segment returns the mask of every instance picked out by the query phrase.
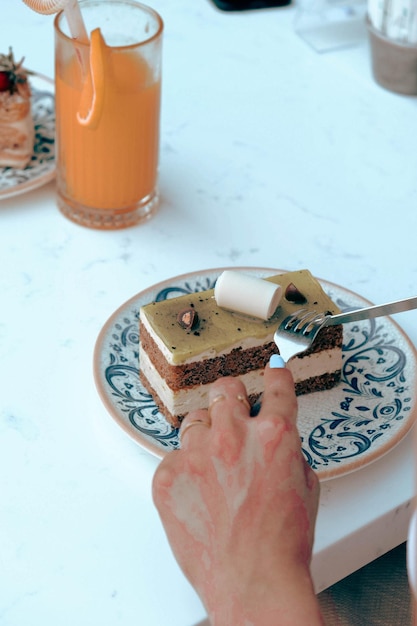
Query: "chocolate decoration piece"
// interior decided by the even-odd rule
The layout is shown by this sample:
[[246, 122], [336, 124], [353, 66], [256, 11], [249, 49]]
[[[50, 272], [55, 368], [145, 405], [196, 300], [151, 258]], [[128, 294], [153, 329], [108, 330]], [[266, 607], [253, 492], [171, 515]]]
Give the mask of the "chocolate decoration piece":
[[198, 322], [198, 315], [194, 308], [190, 307], [182, 310], [178, 313], [177, 317], [177, 321], [180, 326], [185, 330], [190, 331], [195, 328]]
[[292, 282], [287, 287], [285, 291], [285, 297], [287, 301], [292, 302], [298, 304], [303, 304], [307, 302], [307, 300], [305, 297]]

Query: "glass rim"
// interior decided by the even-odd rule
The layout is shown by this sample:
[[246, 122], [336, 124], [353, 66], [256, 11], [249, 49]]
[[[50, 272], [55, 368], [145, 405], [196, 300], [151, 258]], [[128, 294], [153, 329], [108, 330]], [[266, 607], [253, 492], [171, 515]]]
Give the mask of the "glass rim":
[[[136, 48], [140, 46], [145, 46], [158, 39], [162, 34], [164, 27], [164, 23], [159, 13], [149, 6], [135, 0], [79, 0], [79, 5], [81, 6], [91, 4], [91, 5], [104, 3], [108, 5], [112, 4], [117, 5], [130, 5], [142, 9], [143, 12], [153, 16], [157, 23], [157, 31], [146, 39], [132, 43], [122, 45], [110, 46], [113, 50], [126, 50], [130, 48]], [[89, 48], [90, 42], [77, 41], [63, 31], [61, 27], [61, 21], [64, 17], [64, 11], [60, 10], [53, 20], [53, 24], [55, 32], [68, 41], [74, 43], [81, 48]]]

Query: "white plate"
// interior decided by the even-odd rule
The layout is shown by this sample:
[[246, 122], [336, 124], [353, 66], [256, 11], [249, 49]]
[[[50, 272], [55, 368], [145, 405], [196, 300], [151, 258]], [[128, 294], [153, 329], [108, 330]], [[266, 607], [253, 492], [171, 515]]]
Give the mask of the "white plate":
[[0, 169], [0, 201], [35, 189], [45, 184], [54, 178], [55, 174], [55, 102], [52, 80], [39, 74], [32, 74], [29, 78], [32, 89], [32, 112], [35, 128], [35, 137], [34, 150], [31, 161], [24, 170], [9, 167]]
[[[407, 433], [412, 426], [416, 391], [416, 351], [410, 340], [391, 318], [386, 317], [344, 325], [343, 366], [341, 382], [334, 389], [300, 396], [298, 425], [305, 457], [322, 480], [338, 477], [363, 467], [391, 450]], [[139, 382], [139, 308], [143, 304], [213, 287], [217, 277], [225, 268], [217, 268], [171, 278], [139, 293], [120, 307], [105, 324], [96, 342], [94, 358], [94, 374], [99, 395], [113, 419], [142, 447], [161, 458], [169, 451], [179, 446], [178, 430], [171, 427], [156, 407], [153, 399]], [[319, 280], [324, 289], [341, 309], [371, 304], [359, 295], [324, 280]], [[264, 268], [239, 268], [260, 277], [284, 272], [284, 271]]]

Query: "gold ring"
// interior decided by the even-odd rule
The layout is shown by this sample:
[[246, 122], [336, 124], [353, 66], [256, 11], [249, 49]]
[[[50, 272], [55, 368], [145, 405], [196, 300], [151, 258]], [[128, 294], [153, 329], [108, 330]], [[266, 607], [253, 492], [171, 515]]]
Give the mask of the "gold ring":
[[237, 395], [237, 400], [241, 402], [245, 405], [248, 410], [250, 410], [250, 404], [246, 397], [240, 394]]
[[210, 416], [210, 412], [214, 404], [215, 404], [218, 402], [226, 399], [226, 396], [222, 394], [218, 394], [220, 395], [215, 396], [211, 402], [208, 408], [209, 417]]
[[[211, 402], [208, 408], [209, 415], [210, 415], [210, 411], [215, 403], [226, 399], [226, 396], [222, 394], [218, 394], [220, 395], [215, 396]], [[236, 399], [240, 402], [244, 404], [248, 411], [250, 411], [250, 404], [246, 397], [241, 394], [237, 394]]]
[[182, 443], [182, 439], [186, 431], [194, 426], [199, 425], [205, 426], [205, 427], [209, 428], [211, 427], [211, 423], [200, 419], [196, 419], [190, 421], [185, 424], [185, 426], [181, 427], [179, 431], [179, 438]]

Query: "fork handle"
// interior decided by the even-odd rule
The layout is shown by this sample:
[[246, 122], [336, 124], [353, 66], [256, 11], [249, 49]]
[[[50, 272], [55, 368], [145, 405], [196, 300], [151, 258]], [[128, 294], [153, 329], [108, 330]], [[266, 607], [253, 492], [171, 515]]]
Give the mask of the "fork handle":
[[353, 310], [339, 314], [328, 316], [324, 326], [341, 324], [361, 320], [398, 313], [415, 309], [417, 308], [417, 296], [412, 297], [380, 305], [371, 306]]

